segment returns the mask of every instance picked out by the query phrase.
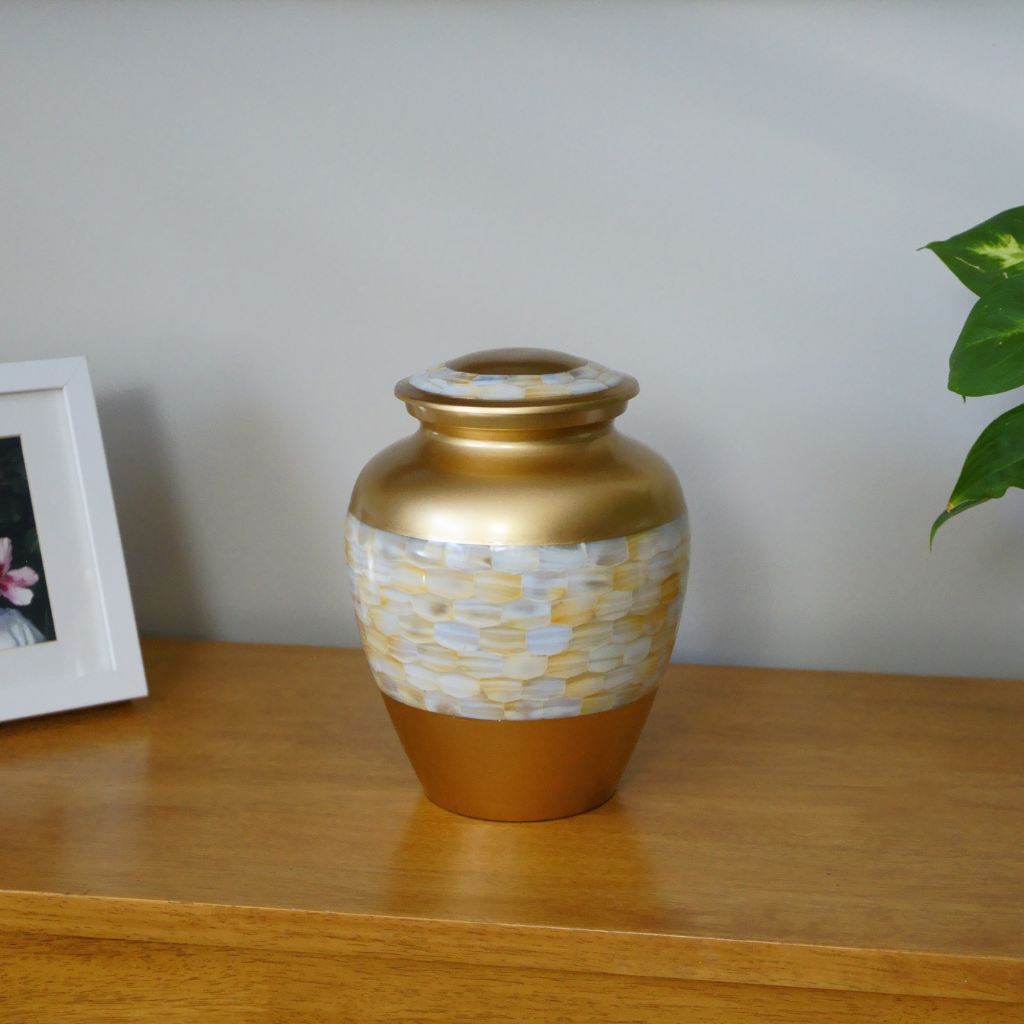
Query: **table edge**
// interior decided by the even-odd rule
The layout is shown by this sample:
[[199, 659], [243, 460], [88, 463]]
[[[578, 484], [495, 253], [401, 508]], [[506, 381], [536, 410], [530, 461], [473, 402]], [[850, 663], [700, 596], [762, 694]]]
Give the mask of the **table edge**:
[[535, 925], [389, 916], [268, 907], [189, 903], [134, 898], [0, 890], [0, 933], [119, 940], [301, 953], [357, 956], [651, 978], [1024, 1003], [1024, 958], [893, 949], [865, 948]]

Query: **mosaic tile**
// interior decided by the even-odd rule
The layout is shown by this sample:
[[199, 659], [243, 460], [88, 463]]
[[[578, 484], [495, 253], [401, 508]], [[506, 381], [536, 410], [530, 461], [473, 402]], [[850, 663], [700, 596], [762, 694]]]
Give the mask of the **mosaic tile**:
[[368, 527], [350, 515], [346, 525], [346, 548], [358, 624], [372, 672], [381, 690], [399, 701], [437, 713], [491, 720], [536, 720], [596, 713], [635, 701], [653, 690], [671, 654], [685, 593], [690, 539], [685, 516], [644, 533], [583, 544], [528, 546], [454, 544], [404, 537]]

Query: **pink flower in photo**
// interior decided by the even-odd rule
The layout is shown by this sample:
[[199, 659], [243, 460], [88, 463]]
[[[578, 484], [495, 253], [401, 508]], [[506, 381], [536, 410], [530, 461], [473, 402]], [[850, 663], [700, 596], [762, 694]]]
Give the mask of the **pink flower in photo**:
[[13, 548], [10, 538], [0, 538], [0, 595], [16, 606], [26, 606], [30, 604], [34, 595], [29, 588], [39, 582], [39, 576], [34, 570], [26, 566], [12, 571], [10, 568], [13, 556]]

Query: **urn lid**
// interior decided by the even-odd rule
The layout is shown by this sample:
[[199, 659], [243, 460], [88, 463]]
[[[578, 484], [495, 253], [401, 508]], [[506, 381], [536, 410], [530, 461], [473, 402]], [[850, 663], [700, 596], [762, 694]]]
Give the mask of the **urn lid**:
[[405, 401], [411, 414], [431, 424], [499, 429], [541, 429], [601, 422], [619, 415], [639, 390], [636, 379], [586, 359], [558, 351], [535, 348], [505, 348], [481, 351], [458, 357], [403, 380], [395, 387], [395, 395]]

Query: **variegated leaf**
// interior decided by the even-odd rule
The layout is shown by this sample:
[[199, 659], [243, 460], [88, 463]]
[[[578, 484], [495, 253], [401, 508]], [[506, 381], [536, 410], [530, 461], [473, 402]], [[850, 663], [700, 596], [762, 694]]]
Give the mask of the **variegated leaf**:
[[984, 295], [995, 285], [1007, 278], [1024, 272], [1024, 207], [1016, 207], [1005, 211], [971, 228], [944, 241], [933, 242], [924, 247], [932, 250], [967, 287], [980, 296]]

